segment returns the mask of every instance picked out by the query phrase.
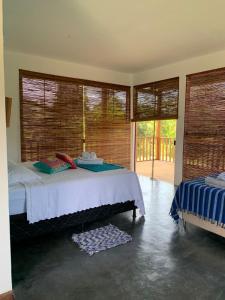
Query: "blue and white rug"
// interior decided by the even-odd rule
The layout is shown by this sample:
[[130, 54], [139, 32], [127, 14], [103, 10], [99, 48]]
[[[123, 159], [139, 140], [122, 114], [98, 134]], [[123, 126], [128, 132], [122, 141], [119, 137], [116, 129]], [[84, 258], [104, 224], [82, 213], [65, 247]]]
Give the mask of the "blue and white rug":
[[120, 230], [120, 229], [115, 226], [111, 224], [109, 225], [92, 230], [83, 233], [77, 234], [73, 234], [72, 236], [72, 240], [76, 243], [77, 243], [80, 248], [81, 249], [85, 251], [90, 255], [92, 255], [101, 251], [121, 245], [131, 241], [132, 237], [125, 232]]

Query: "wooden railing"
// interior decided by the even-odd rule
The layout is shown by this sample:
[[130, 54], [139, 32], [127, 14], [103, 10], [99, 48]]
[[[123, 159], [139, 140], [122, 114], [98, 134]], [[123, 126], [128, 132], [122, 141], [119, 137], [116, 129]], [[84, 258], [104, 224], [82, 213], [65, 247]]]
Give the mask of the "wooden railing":
[[139, 138], [139, 136], [136, 141], [136, 160], [139, 161], [150, 161], [154, 159], [157, 160], [165, 161], [170, 162], [174, 162], [175, 157], [175, 153], [174, 138], [156, 137], [143, 137]]

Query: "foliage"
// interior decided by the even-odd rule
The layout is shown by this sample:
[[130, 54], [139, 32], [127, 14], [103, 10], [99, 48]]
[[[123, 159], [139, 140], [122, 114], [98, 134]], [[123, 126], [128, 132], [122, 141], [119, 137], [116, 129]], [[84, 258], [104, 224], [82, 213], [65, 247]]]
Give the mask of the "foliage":
[[176, 136], [176, 120], [162, 120], [161, 123], [161, 135], [162, 137], [175, 138]]
[[136, 125], [137, 133], [137, 137], [153, 136], [154, 130], [154, 121], [146, 121], [142, 122], [137, 122]]
[[176, 136], [176, 120], [163, 120], [159, 121], [151, 121], [137, 122], [137, 137], [153, 136], [154, 134], [154, 127], [155, 127], [155, 131], [156, 133], [157, 123], [158, 122], [160, 122], [160, 136], [162, 137], [175, 138]]

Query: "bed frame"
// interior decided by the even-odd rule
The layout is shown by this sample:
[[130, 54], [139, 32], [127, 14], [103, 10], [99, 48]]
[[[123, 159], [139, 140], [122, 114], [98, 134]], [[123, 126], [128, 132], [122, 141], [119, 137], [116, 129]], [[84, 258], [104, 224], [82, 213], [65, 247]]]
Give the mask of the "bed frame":
[[184, 227], [186, 227], [186, 222], [199, 227], [206, 230], [221, 236], [224, 237], [225, 237], [225, 229], [221, 227], [206, 220], [201, 219], [198, 217], [192, 214], [184, 212], [182, 212], [181, 215], [181, 217], [184, 223]]
[[41, 221], [31, 224], [27, 221], [27, 217], [26, 213], [17, 215], [10, 216], [10, 233], [12, 242], [16, 242], [32, 238], [39, 236], [62, 231], [67, 228], [76, 226], [81, 225], [83, 230], [84, 224], [90, 223], [99, 220], [105, 219], [117, 214], [128, 211], [133, 210], [133, 221], [136, 217], [136, 207], [133, 201], [127, 201], [123, 203], [118, 203], [111, 205], [105, 205], [85, 210], [79, 212]]

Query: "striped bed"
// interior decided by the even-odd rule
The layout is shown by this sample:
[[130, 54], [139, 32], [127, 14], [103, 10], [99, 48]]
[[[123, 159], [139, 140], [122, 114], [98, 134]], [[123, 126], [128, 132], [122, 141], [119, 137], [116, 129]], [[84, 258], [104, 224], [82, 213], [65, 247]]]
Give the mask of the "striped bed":
[[171, 216], [177, 224], [179, 220], [179, 212], [184, 212], [189, 213], [198, 217], [202, 219], [223, 227], [225, 223], [225, 189], [213, 187], [205, 184], [205, 178], [197, 178], [199, 179], [188, 181], [182, 182], [179, 186], [175, 194], [172, 204], [170, 212]]

